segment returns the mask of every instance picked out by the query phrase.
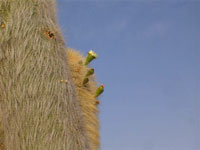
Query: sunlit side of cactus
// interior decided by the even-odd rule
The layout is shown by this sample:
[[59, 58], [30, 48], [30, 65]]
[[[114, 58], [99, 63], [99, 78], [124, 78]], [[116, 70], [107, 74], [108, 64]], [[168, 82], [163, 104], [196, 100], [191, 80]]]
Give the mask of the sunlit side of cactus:
[[67, 57], [68, 63], [70, 69], [72, 80], [74, 81], [76, 92], [77, 90], [78, 97], [83, 115], [84, 124], [89, 138], [89, 144], [92, 150], [98, 150], [99, 148], [99, 127], [98, 112], [97, 103], [98, 105], [98, 100], [94, 98], [95, 93], [97, 88], [97, 85], [95, 81], [95, 76], [93, 75], [88, 76], [89, 80], [88, 83], [84, 84], [83, 85], [83, 81], [89, 69], [88, 67], [84, 65], [85, 59], [81, 53], [73, 49], [68, 48], [66, 52], [67, 53]]

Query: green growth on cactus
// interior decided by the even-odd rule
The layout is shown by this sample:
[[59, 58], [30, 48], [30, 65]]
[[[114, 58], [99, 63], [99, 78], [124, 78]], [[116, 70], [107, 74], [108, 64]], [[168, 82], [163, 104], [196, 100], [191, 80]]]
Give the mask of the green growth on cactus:
[[101, 84], [96, 90], [95, 96], [94, 97], [96, 98], [104, 92], [104, 84]]
[[86, 77], [90, 76], [94, 74], [94, 68], [89, 68], [91, 69], [88, 69], [86, 76], [85, 74]]
[[87, 77], [86, 76], [83, 80], [83, 84], [84, 86], [89, 82], [89, 78]]
[[92, 60], [97, 58], [98, 56], [94, 51], [90, 50], [88, 53], [88, 54], [85, 60], [85, 66], [87, 66]]

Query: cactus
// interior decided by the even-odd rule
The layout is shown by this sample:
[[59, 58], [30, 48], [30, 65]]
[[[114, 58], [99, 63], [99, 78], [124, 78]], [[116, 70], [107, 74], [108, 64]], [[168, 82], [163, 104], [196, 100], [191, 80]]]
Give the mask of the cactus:
[[[66, 62], [68, 62], [65, 51], [65, 44], [57, 24], [56, 17], [55, 0], [0, 0], [0, 20], [1, 24], [0, 31], [0, 98], [0, 146], [1, 150], [89, 150], [98, 147], [98, 120], [95, 118], [98, 112], [96, 106], [92, 104], [95, 99], [91, 95], [94, 91], [95, 84], [91, 81], [88, 88], [78, 87], [74, 87], [74, 80], [71, 79], [69, 67]], [[83, 120], [88, 116], [88, 122]], [[92, 138], [91, 134], [95, 137], [91, 143]], [[87, 100], [84, 104], [82, 100]], [[88, 112], [85, 111], [88, 107]]]
[[97, 87], [97, 83], [95, 82], [95, 78], [94, 74], [89, 76], [88, 78], [90, 78], [89, 81], [86, 86], [82, 84], [83, 81], [89, 69], [88, 67], [78, 62], [84, 62], [86, 58], [83, 57], [80, 52], [77, 51], [73, 49], [68, 48], [66, 52], [67, 54], [68, 65], [69, 65], [71, 76], [73, 81], [75, 85], [75, 88], [77, 92], [80, 103], [81, 109], [83, 113], [84, 126], [85, 126], [89, 139], [89, 145], [91, 148], [91, 150], [99, 150], [99, 127], [98, 114], [98, 110], [97, 105], [99, 102], [98, 100], [94, 98], [94, 96], [96, 92]]
[[5, 149], [4, 144], [4, 132], [2, 128], [1, 121], [0, 123], [0, 150], [4, 150]]
[[98, 56], [94, 51], [90, 50], [88, 53], [88, 54], [85, 60], [85, 66], [87, 66], [92, 60], [97, 58]]
[[101, 84], [96, 90], [95, 96], [94, 97], [96, 98], [104, 92], [104, 84]]

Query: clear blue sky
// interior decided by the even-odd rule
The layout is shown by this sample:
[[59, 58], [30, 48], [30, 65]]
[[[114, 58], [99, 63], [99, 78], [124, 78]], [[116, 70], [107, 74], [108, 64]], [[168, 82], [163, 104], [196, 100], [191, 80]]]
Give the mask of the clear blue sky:
[[100, 115], [101, 127], [100, 131], [101, 135], [101, 150], [200, 150], [200, 1], [196, 0], [190, 0], [186, 1], [180, 0], [140, 0], [135, 1], [109, 0], [84, 0], [58, 0], [58, 11], [59, 23], [68, 47], [70, 47], [80, 50], [85, 56], [90, 49], [95, 51], [100, 57], [90, 65], [95, 68], [98, 82], [105, 84], [105, 91], [100, 100]]

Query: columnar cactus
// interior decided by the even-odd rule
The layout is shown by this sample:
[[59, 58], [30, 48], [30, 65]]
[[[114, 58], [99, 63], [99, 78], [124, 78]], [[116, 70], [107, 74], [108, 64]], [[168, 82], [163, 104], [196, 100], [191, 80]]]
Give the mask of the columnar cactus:
[[[55, 0], [1, 0], [0, 3], [0, 87], [0, 148], [8, 150], [90, 150], [93, 146], [89, 143], [92, 138], [88, 132], [89, 126], [86, 128], [86, 121], [83, 121], [87, 112], [81, 112], [84, 110], [79, 107], [82, 106], [80, 94], [77, 96], [75, 87], [71, 78], [69, 68], [66, 62], [65, 44], [62, 36], [59, 30], [56, 19]], [[91, 119], [96, 117], [97, 110], [94, 104], [91, 109], [95, 113], [88, 112], [92, 114]], [[90, 121], [93, 128], [98, 128], [98, 120]], [[93, 100], [90, 95], [84, 95], [84, 98], [88, 96], [88, 101]], [[94, 139], [95, 143], [98, 147], [98, 139]], [[96, 133], [95, 137], [98, 137], [98, 133]], [[78, 100], [80, 98], [80, 104]], [[83, 107], [88, 107], [84, 105]]]

